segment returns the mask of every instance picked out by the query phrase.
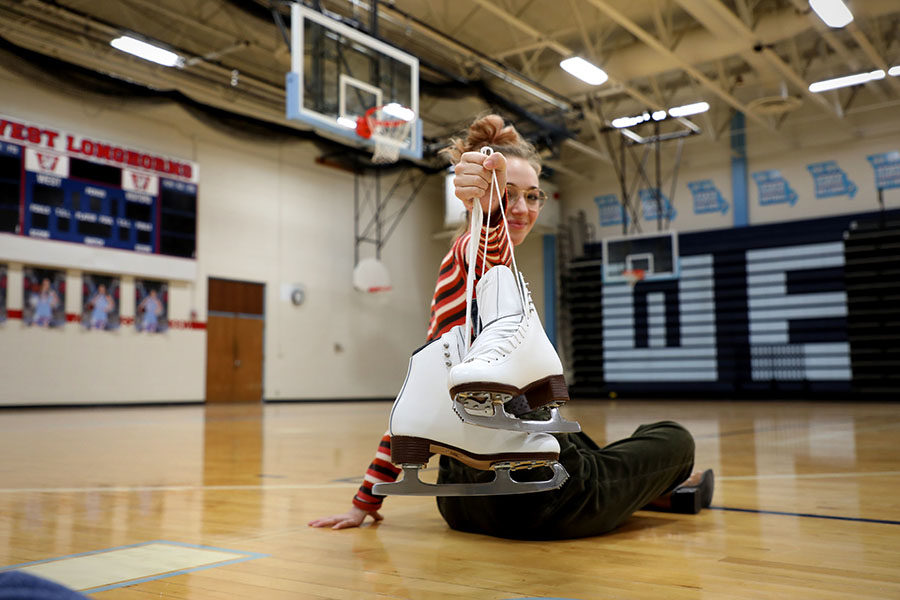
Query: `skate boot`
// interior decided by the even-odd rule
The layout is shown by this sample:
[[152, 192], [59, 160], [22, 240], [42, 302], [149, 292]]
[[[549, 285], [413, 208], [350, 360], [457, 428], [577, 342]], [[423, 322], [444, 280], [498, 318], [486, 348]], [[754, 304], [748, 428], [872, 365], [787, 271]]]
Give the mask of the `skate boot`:
[[[561, 362], [542, 326], [525, 283], [506, 266], [498, 265], [487, 271], [477, 284], [478, 315], [482, 328], [462, 362], [451, 369], [448, 383], [456, 412], [463, 421], [484, 427], [527, 432], [579, 432], [580, 424], [566, 420], [559, 414], [558, 407], [569, 399]], [[544, 407], [550, 410], [550, 420], [525, 420], [514, 417]]]
[[[442, 336], [416, 351], [411, 357], [406, 379], [392, 409], [390, 418], [391, 460], [405, 471], [402, 480], [394, 483], [378, 483], [373, 488], [373, 493], [387, 495], [440, 496], [468, 496], [530, 493], [560, 488], [568, 477], [566, 470], [558, 461], [560, 448], [557, 440], [549, 434], [513, 432], [476, 427], [462, 422], [453, 410], [446, 384], [449, 369], [460, 361], [465, 346], [461, 326], [457, 326]], [[494, 480], [487, 483], [461, 484], [426, 484], [417, 475], [433, 454], [447, 455], [477, 469], [496, 471]], [[550, 480], [535, 482], [517, 482], [510, 477], [511, 470], [551, 466], [554, 474]]]

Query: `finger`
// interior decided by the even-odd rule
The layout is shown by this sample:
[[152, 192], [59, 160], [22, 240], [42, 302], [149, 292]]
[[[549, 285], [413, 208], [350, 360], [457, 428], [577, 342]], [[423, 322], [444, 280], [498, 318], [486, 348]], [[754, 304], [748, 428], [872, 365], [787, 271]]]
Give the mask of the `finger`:
[[313, 527], [323, 527], [333, 525], [340, 518], [331, 516], [333, 517], [327, 517], [315, 519], [307, 524]]
[[479, 174], [466, 174], [456, 175], [454, 178], [454, 186], [461, 187], [478, 187], [483, 190], [487, 190], [489, 183], [489, 174], [483, 171]]
[[484, 168], [491, 170], [501, 170], [505, 171], [507, 162], [503, 154], [496, 152], [485, 158], [487, 159], [483, 163]]
[[471, 152], [466, 152], [461, 155], [460, 160], [461, 163], [475, 163], [479, 165], [483, 164], [487, 157], [479, 151], [469, 151]]
[[331, 528], [336, 530], [353, 527], [358, 527], [359, 523], [353, 520], [349, 519], [345, 519], [340, 521]]
[[471, 208], [473, 200], [486, 195], [486, 190], [475, 187], [468, 187], [466, 188], [456, 188], [455, 194], [467, 207]]
[[384, 517], [378, 512], [376, 511], [371, 513], [370, 514], [376, 522], [377, 521], [383, 520]]

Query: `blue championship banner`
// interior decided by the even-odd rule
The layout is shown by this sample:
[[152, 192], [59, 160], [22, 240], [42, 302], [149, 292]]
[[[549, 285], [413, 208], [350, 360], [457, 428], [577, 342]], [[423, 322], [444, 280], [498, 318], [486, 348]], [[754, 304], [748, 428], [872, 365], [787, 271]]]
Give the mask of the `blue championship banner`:
[[[676, 220], [677, 212], [671, 204], [669, 199], [659, 190], [655, 188], [647, 188], [639, 191], [642, 206], [643, 218], [648, 221], [658, 220], [662, 218], [671, 221]], [[657, 194], [659, 195], [659, 203], [662, 209], [662, 214], [658, 211]]]
[[815, 194], [817, 199], [841, 196], [845, 196], [854, 197], [858, 188], [849, 178], [845, 172], [839, 167], [834, 160], [806, 165], [813, 178], [815, 186]]
[[797, 193], [791, 188], [789, 183], [781, 174], [779, 170], [767, 170], [750, 174], [758, 186], [760, 205], [784, 204], [795, 205], [798, 198]]
[[694, 214], [700, 214], [717, 213], [726, 214], [729, 209], [729, 205], [711, 179], [707, 179], [687, 183], [689, 189], [693, 197], [694, 209]]
[[601, 196], [596, 196], [594, 199], [599, 211], [599, 220], [601, 226], [606, 226], [621, 225], [629, 222], [624, 207], [616, 194], [608, 194]]
[[876, 189], [884, 189], [900, 187], [900, 152], [896, 151], [876, 154], [866, 156], [875, 171]]

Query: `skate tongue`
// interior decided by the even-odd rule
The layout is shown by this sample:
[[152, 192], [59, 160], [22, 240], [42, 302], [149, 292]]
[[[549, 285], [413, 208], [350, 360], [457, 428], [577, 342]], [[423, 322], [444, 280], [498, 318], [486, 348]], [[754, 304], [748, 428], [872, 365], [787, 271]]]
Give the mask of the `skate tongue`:
[[485, 327], [472, 344], [467, 356], [466, 362], [478, 359], [488, 361], [496, 359], [510, 353], [521, 342], [523, 317], [520, 313], [502, 317], [492, 321], [486, 322]]
[[476, 287], [479, 318], [483, 329], [486, 325], [504, 317], [515, 315], [521, 315], [523, 311], [515, 276], [509, 268], [504, 265], [497, 265], [488, 270], [480, 279]]

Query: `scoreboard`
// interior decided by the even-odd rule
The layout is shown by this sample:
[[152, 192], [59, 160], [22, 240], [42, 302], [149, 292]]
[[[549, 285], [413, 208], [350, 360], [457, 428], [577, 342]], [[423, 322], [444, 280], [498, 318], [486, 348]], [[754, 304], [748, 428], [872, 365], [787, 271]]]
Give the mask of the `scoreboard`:
[[197, 165], [188, 161], [164, 157], [114, 144], [0, 116], [0, 232], [148, 253], [196, 259]]

